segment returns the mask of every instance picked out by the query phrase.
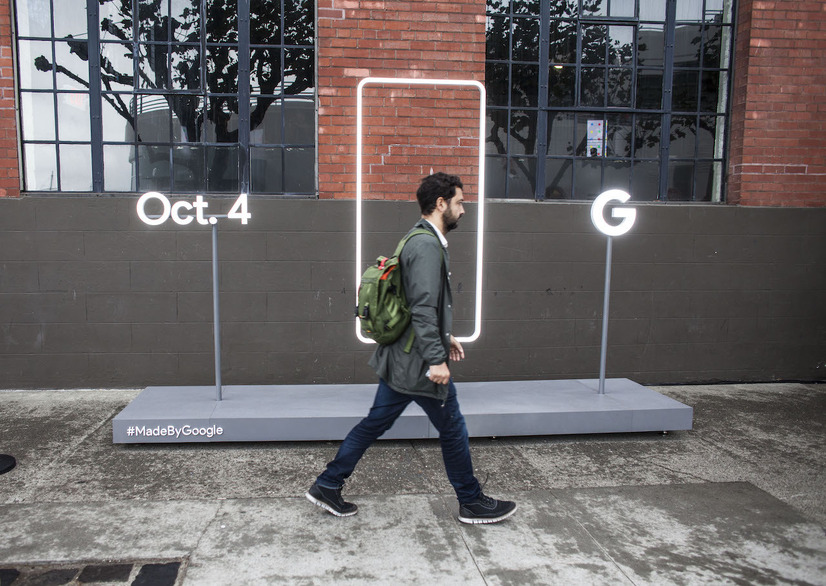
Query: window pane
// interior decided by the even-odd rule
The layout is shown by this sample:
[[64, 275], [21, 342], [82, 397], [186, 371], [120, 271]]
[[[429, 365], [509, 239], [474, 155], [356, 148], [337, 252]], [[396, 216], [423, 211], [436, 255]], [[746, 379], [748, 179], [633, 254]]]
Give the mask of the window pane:
[[284, 190], [288, 193], [311, 193], [315, 191], [315, 150], [312, 148], [285, 148], [285, 155]]
[[610, 11], [610, 16], [621, 17], [633, 17], [634, 15], [635, 4], [634, 0], [611, 0]]
[[139, 87], [147, 89], [161, 89], [169, 87], [169, 79], [168, 46], [159, 44], [143, 44], [139, 46], [139, 61], [138, 65], [140, 80]]
[[62, 191], [92, 191], [91, 145], [68, 145], [64, 144], [59, 146], [60, 166], [61, 183], [60, 187]]
[[717, 199], [714, 196], [715, 176], [714, 178], [715, 167], [719, 166], [719, 163], [704, 161], [697, 161], [695, 168], [694, 191], [694, 201], [713, 201]]
[[181, 142], [199, 142], [202, 140], [204, 111], [203, 100], [200, 96], [186, 95], [179, 94], [170, 96], [169, 100], [172, 104], [173, 111], [172, 118], [172, 141], [176, 143]]
[[526, 154], [531, 155], [536, 153], [536, 149], [537, 111], [513, 111], [511, 115], [510, 142], [510, 154]]
[[37, 93], [21, 92], [21, 111], [22, 135], [24, 140], [55, 140], [54, 96], [50, 93]]
[[588, 1], [584, 1], [582, 6], [583, 16], [607, 16], [608, 12], [608, 0], [592, 0]]
[[512, 70], [513, 75], [511, 92], [512, 106], [517, 107], [538, 107], [538, 66], [534, 65], [513, 65]]
[[698, 158], [705, 158], [709, 159], [722, 157], [722, 140], [718, 140], [718, 130], [720, 134], [723, 129], [723, 121], [722, 117], [710, 116], [700, 116], [699, 121], [699, 128], [697, 134], [697, 154]]
[[[224, 0], [208, 0], [206, 7], [206, 40], [210, 43], [238, 43], [237, 18], [237, 6], [235, 2], [228, 2]], [[270, 2], [278, 6], [279, 2]], [[252, 5], [251, 7], [251, 19], [252, 17]], [[251, 31], [253, 26], [251, 22]]]
[[539, 16], [539, 2], [535, 0], [511, 0], [511, 4], [514, 14], [527, 15], [532, 15]]
[[662, 103], [663, 79], [663, 74], [662, 70], [646, 70], [642, 69], [637, 71], [637, 107], [641, 109], [645, 109], [660, 110]]
[[623, 65], [632, 63], [633, 59], [633, 43], [635, 35], [635, 31], [634, 27], [626, 26], [610, 26], [609, 29], [608, 64]]
[[139, 157], [138, 164], [139, 177], [138, 188], [141, 191], [155, 191], [168, 192], [171, 186], [170, 165], [170, 158], [171, 150], [169, 146], [164, 145], [162, 146], [138, 146], [138, 153]]
[[509, 37], [510, 33], [509, 18], [501, 16], [488, 16], [486, 22], [486, 59], [505, 60], [509, 59]]
[[103, 147], [104, 167], [104, 189], [107, 191], [114, 191], [119, 192], [132, 191], [136, 189], [134, 173], [135, 169], [133, 162], [134, 147], [130, 145], [106, 145]]
[[655, 21], [663, 22], [665, 19], [666, 2], [662, 0], [639, 0], [640, 6], [640, 12], [639, 16], [640, 20]]
[[486, 142], [485, 149], [487, 154], [505, 154], [507, 151], [507, 133], [506, 129], [508, 124], [508, 110], [500, 110], [488, 109], [486, 115], [487, 119], [486, 132]]
[[283, 93], [290, 95], [297, 95], [315, 87], [314, 53], [312, 49], [287, 49], [284, 53], [284, 66]]
[[19, 70], [20, 76], [19, 81], [21, 89], [53, 89], [54, 83], [52, 68], [52, 44], [47, 41], [19, 41]]
[[591, 68], [581, 67], [580, 90], [580, 106], [600, 107], [604, 106], [605, 98], [605, 82], [606, 68]]
[[485, 196], [488, 198], [506, 198], [506, 193], [507, 163], [507, 159], [503, 157], [494, 157], [488, 156], [485, 160]]
[[199, 146], [175, 146], [172, 151], [173, 159], [173, 175], [172, 190], [179, 192], [203, 192], [206, 186], [206, 176], [204, 164], [204, 148]]
[[606, 115], [605, 134], [605, 155], [609, 157], [630, 157], [633, 126], [633, 118], [631, 114], [625, 113], [618, 114], [610, 113]]
[[166, 41], [169, 39], [168, 34], [168, 27], [163, 24], [168, 22], [169, 15], [167, 2], [158, 2], [155, 0], [138, 0], [138, 9], [139, 35], [141, 40], [146, 41]]
[[602, 192], [602, 166], [601, 159], [587, 160], [574, 160], [574, 198], [579, 199], [592, 200]]
[[691, 201], [692, 195], [694, 180], [694, 163], [690, 161], [669, 161], [668, 166], [668, 184], [667, 199], [670, 201]]
[[575, 105], [576, 69], [572, 67], [553, 66], [549, 71], [548, 105], [560, 107], [570, 107]]
[[693, 158], [695, 155], [695, 141], [696, 119], [694, 116], [672, 116], [671, 126], [669, 154], [670, 158]]
[[163, 96], [151, 95], [139, 95], [137, 99], [136, 123], [139, 134], [139, 141], [144, 142], [158, 142], [169, 143], [171, 139], [171, 125], [170, 110], [167, 101]]
[[290, 144], [314, 144], [316, 132], [315, 127], [315, 103], [312, 99], [292, 98], [288, 97], [284, 102], [285, 129], [286, 133], [285, 139], [285, 143]]
[[673, 86], [672, 109], [676, 111], [684, 111], [695, 112], [698, 110], [699, 88], [699, 71], [695, 70], [675, 70], [673, 80]]
[[87, 39], [87, 27], [86, 0], [55, 0], [53, 3], [54, 17], [54, 33], [56, 38], [70, 37]]
[[724, 113], [726, 106], [726, 87], [727, 73], [724, 71], [704, 71], [702, 75], [701, 96], [700, 110], [707, 112], [713, 112]]
[[700, 67], [700, 57], [702, 33], [702, 27], [689, 25], [676, 26], [675, 35], [674, 60], [675, 67]]
[[508, 197], [519, 199], [535, 199], [536, 165], [536, 159], [525, 157], [514, 157], [509, 159], [508, 176]]
[[254, 193], [283, 193], [283, 171], [282, 148], [251, 148], [251, 191]]
[[240, 186], [239, 181], [239, 147], [235, 146], [207, 147], [207, 191], [212, 192], [239, 193]]
[[632, 95], [631, 91], [632, 87], [633, 71], [628, 68], [609, 68], [608, 73], [608, 106], [623, 107], [630, 107], [632, 104]]
[[24, 146], [26, 189], [30, 191], [53, 191], [58, 189], [56, 149], [55, 145], [28, 144]]
[[[314, 6], [314, 0], [285, 0], [284, 4], [285, 10], [285, 20], [284, 45], [312, 45], [314, 42], [314, 19], [315, 15]], [[278, 3], [271, 0], [274, 5]]]
[[121, 0], [99, 0], [102, 2], [99, 9], [100, 33], [100, 38], [105, 41], [110, 40], [131, 40], [133, 37], [132, 18], [132, 3], [128, 1], [125, 5]]
[[211, 93], [237, 93], [238, 89], [238, 50], [231, 47], [209, 47], [207, 53], [207, 91]]
[[132, 45], [117, 43], [103, 43], [101, 47], [101, 89], [105, 91], [117, 90], [124, 91], [131, 91], [134, 86], [133, 62]]
[[548, 159], [546, 162], [545, 175], [546, 184], [544, 192], [545, 199], [570, 199], [572, 196], [572, 191], [573, 163], [571, 159]]
[[55, 42], [55, 60], [58, 67], [65, 68], [66, 72], [58, 69], [57, 74], [57, 88], [63, 90], [74, 90], [87, 91], [89, 84], [89, 69], [87, 57], [88, 53], [88, 43], [84, 41]]
[[579, 12], [579, 0], [557, 0], [557, 1], [550, 3], [551, 18], [574, 18], [578, 16]]
[[[601, 150], [601, 146], [604, 145], [604, 123], [602, 127], [603, 129], [601, 138], [598, 134], [594, 135], [595, 122], [604, 122], [602, 113], [579, 113], [576, 117], [577, 127], [576, 125], [575, 148], [575, 156], [592, 156], [592, 152], [589, 146], [589, 140], [599, 142], [598, 150]], [[592, 122], [591, 127], [592, 133], [589, 137], [589, 122]]]
[[582, 25], [582, 51], [581, 62], [584, 64], [606, 64], [606, 48], [608, 33], [607, 27], [600, 25]]
[[169, 0], [171, 11], [171, 17], [172, 38], [177, 43], [191, 43], [199, 41], [201, 37], [202, 20], [201, 22], [200, 0], [196, 3], [191, 0]]
[[173, 90], [197, 90], [201, 89], [201, 84], [200, 65], [201, 59], [199, 47], [187, 46], [177, 46], [173, 48], [171, 55], [171, 86]]
[[273, 94], [282, 81], [281, 76], [281, 49], [255, 49], [251, 51], [250, 74], [250, 89], [251, 93]]
[[635, 158], [659, 158], [660, 154], [661, 132], [662, 119], [660, 115], [648, 115], [640, 114], [636, 116], [635, 135]]
[[250, 42], [253, 44], [281, 44], [281, 21], [280, 2], [269, 0], [251, 0], [250, 5]]
[[631, 192], [632, 200], [639, 201], [655, 201], [659, 199], [659, 179], [660, 165], [659, 161], [653, 161], [649, 162], [635, 162], [632, 171], [632, 181]]
[[513, 24], [512, 47], [512, 59], [516, 61], [538, 61], [540, 41], [539, 34], [540, 30], [539, 25], [539, 20], [532, 18], [513, 18]]
[[663, 67], [664, 61], [664, 27], [661, 25], [641, 25], [639, 28], [637, 42], [637, 66], [659, 67]]
[[677, 21], [685, 21], [698, 22], [702, 20], [703, 0], [676, 0], [676, 15]]
[[130, 110], [133, 99], [131, 94], [104, 94], [102, 101], [102, 132], [104, 141], [132, 142], [134, 139], [133, 116]]
[[90, 141], [89, 95], [80, 93], [72, 94], [57, 94], [59, 135], [61, 141]]
[[507, 106], [510, 84], [508, 70], [508, 65], [487, 62], [485, 67], [486, 75], [486, 103], [490, 106]]
[[18, 35], [22, 37], [51, 37], [51, 12], [49, 0], [30, 0], [23, 2], [17, 2], [16, 9]]
[[602, 191], [613, 189], [619, 189], [630, 194], [631, 176], [631, 161], [607, 161], [604, 167], [604, 175]]
[[237, 98], [223, 97], [210, 97], [206, 125], [206, 140], [209, 142], [220, 142], [224, 143], [237, 142], [238, 120], [238, 102]]
[[550, 29], [550, 43], [549, 58], [552, 63], [575, 63], [577, 58], [576, 45], [577, 47], [577, 27], [575, 21], [552, 21]]
[[548, 155], [572, 155], [574, 151], [573, 145], [575, 126], [575, 117], [574, 113], [568, 112], [561, 112], [557, 113], [549, 113], [548, 117], [549, 125], [548, 138]]

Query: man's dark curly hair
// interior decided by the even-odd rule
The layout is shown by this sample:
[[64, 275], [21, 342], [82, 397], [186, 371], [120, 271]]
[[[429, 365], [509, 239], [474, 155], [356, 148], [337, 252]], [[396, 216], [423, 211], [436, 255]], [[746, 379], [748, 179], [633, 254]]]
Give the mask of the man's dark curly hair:
[[455, 195], [457, 187], [463, 190], [463, 185], [461, 180], [458, 176], [448, 174], [441, 172], [437, 172], [422, 179], [416, 195], [423, 215], [428, 216], [435, 210], [438, 198], [441, 197], [448, 201]]

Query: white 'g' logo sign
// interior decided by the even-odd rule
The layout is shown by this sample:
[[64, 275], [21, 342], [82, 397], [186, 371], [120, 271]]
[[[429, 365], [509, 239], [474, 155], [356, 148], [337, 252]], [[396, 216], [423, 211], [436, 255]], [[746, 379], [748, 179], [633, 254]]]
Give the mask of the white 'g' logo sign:
[[628, 193], [618, 189], [605, 191], [597, 197], [594, 201], [591, 208], [591, 219], [595, 227], [603, 233], [609, 236], [618, 236], [627, 233], [634, 224], [636, 216], [636, 209], [627, 207], [614, 207], [611, 211], [611, 216], [622, 220], [616, 225], [612, 225], [606, 222], [604, 216], [604, 209], [607, 204], [612, 201], [617, 201], [620, 203], [626, 203], [631, 197]]

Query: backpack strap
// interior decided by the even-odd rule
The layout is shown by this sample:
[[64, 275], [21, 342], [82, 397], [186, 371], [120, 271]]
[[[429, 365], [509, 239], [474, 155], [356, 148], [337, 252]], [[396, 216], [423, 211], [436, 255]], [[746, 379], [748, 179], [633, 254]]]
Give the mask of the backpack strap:
[[[423, 228], [419, 228], [408, 233], [399, 243], [394, 253], [394, 256], [399, 257], [407, 241], [414, 236], [421, 234], [427, 234], [438, 239], [436, 235], [429, 230]], [[409, 354], [412, 349], [412, 347], [415, 337], [415, 328], [411, 326], [411, 330], [407, 341], [403, 349], [405, 353]], [[445, 268], [444, 261], [444, 252], [440, 242], [439, 247], [441, 258], [441, 266], [444, 272]]]

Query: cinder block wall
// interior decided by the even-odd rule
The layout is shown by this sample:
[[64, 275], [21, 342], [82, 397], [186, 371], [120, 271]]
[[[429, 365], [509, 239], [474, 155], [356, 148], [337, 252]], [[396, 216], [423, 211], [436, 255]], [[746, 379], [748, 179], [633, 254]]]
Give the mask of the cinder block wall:
[[[0, 199], [0, 372], [3, 388], [65, 388], [205, 384], [213, 383], [211, 264], [210, 228], [195, 225], [147, 227], [135, 217], [136, 198], [29, 197]], [[729, 381], [824, 380], [826, 360], [826, 210], [778, 209], [717, 206], [639, 205], [637, 223], [631, 233], [615, 240], [609, 336], [608, 377], [624, 376], [645, 384]], [[358, 342], [354, 332], [355, 204], [351, 201], [251, 199], [249, 226], [227, 221], [219, 225], [224, 384], [294, 384], [372, 382], [375, 377], [366, 364], [372, 349]], [[488, 203], [482, 336], [466, 346], [468, 360], [454, 369], [458, 381], [597, 377], [598, 373], [605, 249], [605, 239], [591, 227], [587, 203]], [[471, 203], [459, 229], [450, 235], [458, 335], [473, 331], [476, 205]], [[388, 251], [419, 215], [414, 202], [373, 201], [365, 203], [365, 261]], [[210, 210], [229, 207], [233, 200], [210, 200]]]

